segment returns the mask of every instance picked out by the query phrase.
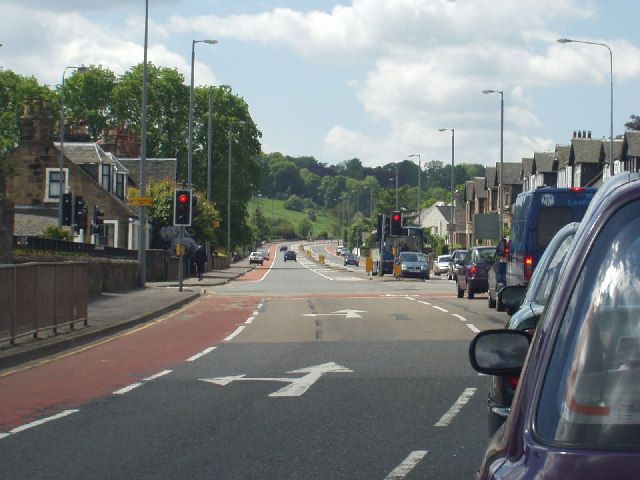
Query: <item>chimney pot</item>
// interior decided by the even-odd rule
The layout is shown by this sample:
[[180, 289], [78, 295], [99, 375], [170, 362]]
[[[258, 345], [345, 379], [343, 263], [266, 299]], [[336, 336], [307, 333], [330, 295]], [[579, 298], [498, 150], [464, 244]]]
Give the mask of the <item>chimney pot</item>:
[[586, 138], [590, 139], [592, 138], [591, 131], [586, 132], [588, 133], [588, 137]]
[[579, 129], [578, 133], [578, 137], [579, 139], [582, 138], [582, 133]]
[[574, 139], [577, 138], [577, 131], [573, 131], [573, 137]]
[[583, 130], [583, 138], [587, 139], [585, 138], [587, 138], [586, 134], [586, 130]]

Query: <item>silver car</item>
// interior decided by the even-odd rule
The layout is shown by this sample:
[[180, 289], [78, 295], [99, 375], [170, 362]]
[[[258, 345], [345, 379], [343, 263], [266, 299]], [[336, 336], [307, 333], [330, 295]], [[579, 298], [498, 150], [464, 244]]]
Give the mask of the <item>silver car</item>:
[[429, 273], [428, 260], [426, 255], [418, 252], [401, 252], [400, 257], [402, 277], [416, 276], [425, 279], [429, 279], [430, 277]]
[[442, 255], [437, 257], [433, 264], [433, 268], [434, 274], [439, 276], [444, 273], [448, 273], [449, 269], [449, 264], [451, 260], [451, 255]]

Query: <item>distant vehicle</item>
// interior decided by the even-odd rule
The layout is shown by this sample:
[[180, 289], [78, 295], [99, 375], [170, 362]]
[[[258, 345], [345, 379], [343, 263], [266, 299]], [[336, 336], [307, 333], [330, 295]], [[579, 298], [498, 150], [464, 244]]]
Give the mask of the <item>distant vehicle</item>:
[[636, 480], [640, 469], [640, 391], [638, 384], [640, 373], [640, 210], [640, 174], [621, 172], [607, 179], [594, 197], [577, 231], [560, 270], [558, 280], [533, 337], [520, 330], [487, 330], [476, 335], [469, 348], [470, 363], [479, 373], [504, 376], [521, 375], [507, 422], [495, 434], [489, 444], [477, 476], [477, 480], [489, 480], [559, 478], [563, 480], [596, 479]]
[[[545, 187], [519, 194], [513, 207], [512, 230], [506, 270], [506, 285], [527, 285], [545, 249], [553, 237], [564, 225], [581, 220], [597, 189], [593, 188], [558, 188]], [[499, 248], [505, 248], [503, 239], [499, 244]]]
[[[577, 222], [572, 222], [561, 229], [552, 239], [540, 260], [539, 267], [534, 273], [528, 286], [508, 286], [505, 291], [498, 294], [501, 304], [504, 296], [509, 297], [507, 308], [510, 312], [518, 308], [508, 321], [505, 328], [509, 330], [523, 330], [533, 333], [559, 278], [559, 272], [565, 259], [579, 225]], [[489, 434], [492, 435], [507, 418], [519, 378], [518, 376], [491, 376], [488, 397], [488, 424]], [[520, 305], [519, 309], [515, 304]]]
[[400, 257], [402, 277], [408, 277], [415, 276], [424, 279], [428, 279], [430, 278], [428, 262], [427, 256], [423, 253], [411, 252], [401, 252]]
[[297, 261], [297, 259], [296, 252], [291, 250], [286, 250], [288, 251], [284, 252], [284, 261], [290, 260]]
[[457, 276], [459, 267], [463, 264], [468, 252], [466, 249], [457, 249], [453, 251], [449, 264], [448, 279], [451, 280], [457, 281]]
[[444, 273], [448, 273], [449, 269], [449, 264], [451, 260], [451, 255], [442, 255], [437, 257], [433, 264], [434, 274], [439, 276]]
[[456, 285], [458, 298], [463, 298], [465, 290], [469, 299], [473, 299], [476, 293], [483, 293], [488, 291], [488, 270], [491, 265], [496, 250], [496, 246], [476, 246], [469, 250], [464, 262], [459, 268], [457, 275]]
[[341, 246], [336, 248], [336, 253], [338, 256], [342, 256], [350, 254], [351, 252], [349, 248], [345, 246]]
[[351, 264], [357, 266], [359, 265], [359, 259], [357, 255], [353, 254], [347, 254], [345, 257], [344, 262], [344, 266]]
[[269, 260], [270, 256], [270, 252], [269, 249], [260, 249], [259, 252], [262, 253], [263, 257], [265, 260]]
[[488, 308], [497, 308], [497, 311], [504, 311], [504, 306], [498, 302], [498, 294], [505, 285], [506, 283], [506, 257], [507, 251], [501, 252], [496, 251], [491, 265], [488, 272]]
[[250, 264], [254, 263], [258, 263], [263, 266], [264, 259], [263, 255], [260, 251], [251, 252], [251, 253], [249, 257], [249, 262]]
[[279, 247], [279, 251], [282, 252], [284, 252], [288, 250], [288, 246], [284, 245], [282, 245]]

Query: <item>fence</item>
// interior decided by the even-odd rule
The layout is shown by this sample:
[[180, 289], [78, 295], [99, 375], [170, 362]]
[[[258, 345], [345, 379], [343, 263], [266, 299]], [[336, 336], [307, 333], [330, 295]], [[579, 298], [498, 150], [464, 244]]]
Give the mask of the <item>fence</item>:
[[20, 336], [31, 335], [37, 338], [39, 332], [51, 328], [56, 335], [58, 328], [67, 325], [73, 330], [75, 322], [82, 322], [87, 325], [88, 270], [87, 263], [73, 262], [62, 263], [30, 263], [11, 265], [0, 265], [0, 338], [0, 342], [9, 341], [12, 345]]
[[31, 250], [38, 250], [51, 251], [82, 254], [100, 257], [113, 258], [137, 259], [138, 255], [137, 250], [130, 250], [106, 246], [102, 248], [97, 248], [94, 244], [69, 241], [39, 237], [25, 236], [14, 236], [14, 246]]

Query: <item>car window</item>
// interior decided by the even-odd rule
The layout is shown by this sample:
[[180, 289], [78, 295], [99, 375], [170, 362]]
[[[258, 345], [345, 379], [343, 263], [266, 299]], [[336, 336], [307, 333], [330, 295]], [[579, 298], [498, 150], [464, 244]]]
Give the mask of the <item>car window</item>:
[[493, 257], [495, 253], [495, 247], [491, 247], [493, 248], [487, 248], [477, 249], [476, 251], [476, 255], [475, 262], [481, 262], [485, 263], [492, 262]]
[[573, 241], [574, 236], [570, 235], [562, 242], [552, 257], [536, 292], [534, 292], [533, 301], [541, 305], [546, 305], [551, 295], [555, 288], [556, 283], [566, 255]]
[[573, 221], [573, 213], [571, 208], [565, 207], [547, 207], [539, 209], [538, 218], [538, 235], [537, 244], [538, 248], [544, 250], [551, 241], [556, 233], [565, 225]]
[[418, 260], [418, 255], [414, 253], [403, 253], [401, 254], [402, 260], [410, 262], [417, 262]]
[[640, 219], [637, 214], [640, 208], [640, 201], [636, 201], [620, 210], [607, 224], [597, 239], [579, 275], [566, 310], [546, 375], [536, 415], [536, 433], [545, 440], [579, 448], [602, 449], [640, 449]]

